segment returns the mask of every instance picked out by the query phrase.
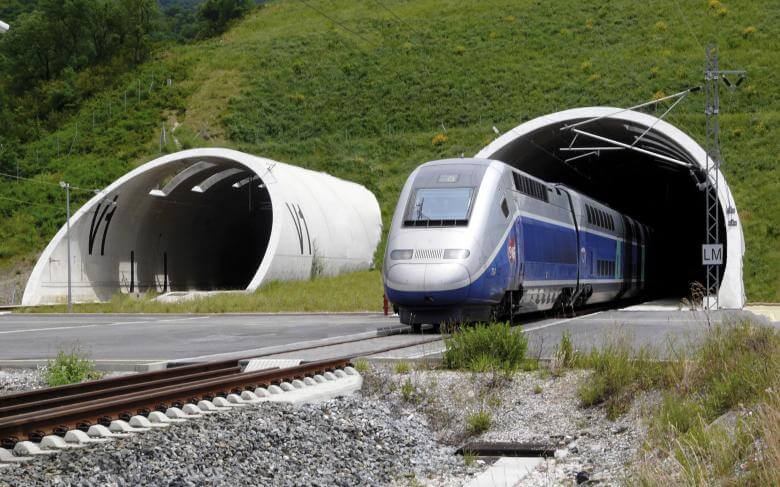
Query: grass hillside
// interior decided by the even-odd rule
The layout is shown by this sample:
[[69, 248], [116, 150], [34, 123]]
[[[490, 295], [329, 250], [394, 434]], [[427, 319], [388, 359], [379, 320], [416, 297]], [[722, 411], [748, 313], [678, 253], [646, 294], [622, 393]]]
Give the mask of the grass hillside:
[[[626, 0], [592, 3], [571, 0], [543, 1], [355, 0], [282, 0], [266, 4], [221, 37], [187, 45], [170, 45], [136, 71], [117, 81], [114, 90], [97, 92], [92, 101], [36, 141], [28, 144], [19, 156], [21, 173], [38, 181], [57, 182], [63, 177], [82, 187], [102, 186], [127, 170], [158, 155], [160, 126], [179, 124], [175, 134], [182, 147], [225, 146], [308, 167], [360, 182], [377, 194], [387, 224], [401, 186], [411, 169], [427, 159], [474, 153], [494, 138], [493, 125], [504, 131], [528, 119], [557, 110], [586, 105], [627, 106], [701, 83], [705, 42], [717, 41], [723, 66], [747, 69], [750, 77], [735, 94], [723, 93], [721, 120], [724, 169], [744, 224], [746, 241], [745, 278], [750, 301], [780, 301], [780, 99], [780, 88], [774, 76], [780, 66], [780, 2], [634, 1]], [[0, 259], [7, 267], [23, 258], [31, 261], [63, 220], [61, 191], [54, 185], [0, 182]], [[668, 120], [703, 141], [703, 95], [695, 95], [679, 105]], [[95, 110], [105, 123], [90, 124]], [[125, 91], [131, 94], [126, 109], [122, 103]], [[177, 150], [172, 141], [164, 150]]]

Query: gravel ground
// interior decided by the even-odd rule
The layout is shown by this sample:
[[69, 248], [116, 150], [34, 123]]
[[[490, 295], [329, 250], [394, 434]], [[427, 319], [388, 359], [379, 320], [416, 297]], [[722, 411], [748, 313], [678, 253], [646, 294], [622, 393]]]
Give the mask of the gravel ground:
[[460, 458], [453, 455], [453, 448], [440, 445], [419, 417], [402, 415], [391, 403], [353, 396], [314, 404], [294, 406], [272, 403], [227, 412], [173, 426], [166, 431], [154, 431], [83, 450], [67, 451], [51, 457], [4, 469], [0, 485], [98, 485], [102, 486], [167, 485], [183, 486], [198, 485], [308, 485], [331, 486], [380, 485], [408, 485], [420, 482], [430, 485], [460, 485], [479, 470], [475, 467], [466, 467]]
[[[382, 373], [390, 385], [380, 391], [374, 383], [373, 395], [385, 394], [408, 410], [423, 415], [438, 439], [446, 443], [458, 445], [468, 440], [542, 443], [557, 448], [556, 458], [549, 459], [520, 485], [574, 485], [577, 473], [583, 471], [600, 485], [625, 485], [626, 467], [634, 458], [646, 434], [646, 426], [641, 419], [641, 412], [658, 399], [652, 395], [643, 396], [636, 400], [630, 412], [615, 421], [608, 420], [602, 408], [580, 409], [577, 394], [578, 385], [589, 378], [591, 372], [579, 370], [568, 371], [558, 378], [536, 372], [517, 373], [510, 381], [499, 374], [477, 374], [443, 371], [415, 371], [397, 375], [386, 370]], [[486, 432], [474, 437], [468, 433], [467, 418], [469, 414], [481, 410], [491, 411], [491, 428]]]
[[6, 369], [0, 371], [0, 396], [20, 392], [37, 389], [45, 386], [41, 377], [41, 371], [38, 369]]

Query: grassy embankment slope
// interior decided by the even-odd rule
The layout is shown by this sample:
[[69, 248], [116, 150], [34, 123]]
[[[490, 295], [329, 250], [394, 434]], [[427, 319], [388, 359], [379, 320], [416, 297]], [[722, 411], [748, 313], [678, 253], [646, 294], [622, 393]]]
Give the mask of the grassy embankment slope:
[[[41, 170], [45, 179], [56, 182], [62, 173], [76, 183], [101, 185], [133, 166], [156, 156], [160, 119], [181, 123], [175, 134], [183, 146], [227, 146], [319, 170], [362, 183], [377, 194], [387, 226], [401, 185], [410, 171], [423, 160], [474, 153], [493, 138], [493, 124], [503, 131], [535, 116], [570, 107], [592, 105], [626, 106], [701, 83], [704, 55], [701, 44], [711, 39], [719, 44], [722, 65], [747, 69], [750, 77], [736, 94], [723, 94], [721, 120], [724, 169], [744, 223], [746, 240], [745, 277], [750, 301], [780, 301], [780, 166], [780, 92], [772, 76], [780, 64], [780, 10], [762, 2], [740, 3], [685, 2], [639, 3], [623, 0], [594, 5], [568, 0], [557, 2], [463, 2], [447, 1], [385, 2], [317, 1], [312, 4], [359, 35], [351, 34], [297, 1], [278, 1], [260, 9], [220, 38], [185, 46], [172, 46], [139, 70], [140, 76], [174, 72], [175, 87], [155, 94], [107, 128], [83, 135], [80, 154], [49, 159]], [[43, 246], [62, 218], [54, 208], [41, 213], [18, 210], [9, 220], [16, 223], [3, 232], [6, 263]], [[680, 104], [668, 120], [703, 141], [703, 98], [697, 95]], [[88, 107], [64, 122], [57, 136], [66, 141], [79, 119], [84, 128], [91, 111]], [[132, 77], [97, 98], [118, 99]], [[355, 292], [381, 293], [378, 276], [368, 290], [354, 285]], [[22, 184], [25, 200], [40, 188]], [[57, 205], [60, 197], [54, 189], [44, 202]]]

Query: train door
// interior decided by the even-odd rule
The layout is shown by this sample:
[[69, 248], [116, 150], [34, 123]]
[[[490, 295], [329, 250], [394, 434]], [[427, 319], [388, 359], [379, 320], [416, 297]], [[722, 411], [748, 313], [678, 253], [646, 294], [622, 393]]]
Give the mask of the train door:
[[634, 224], [631, 218], [623, 216], [624, 234], [624, 243], [623, 241], [624, 255], [624, 277], [621, 291], [621, 295], [628, 293], [630, 294], [633, 285], [634, 275], [633, 245], [632, 243], [634, 239]]
[[640, 292], [645, 289], [645, 263], [646, 235], [645, 230], [641, 224], [637, 225], [638, 235], [637, 241], [638, 257], [638, 270], [637, 268], [638, 278], [637, 287]]
[[515, 272], [516, 280], [514, 289], [518, 289], [524, 280], [524, 276], [525, 268], [524, 264], [525, 260], [524, 249], [524, 235], [522, 231], [522, 217], [518, 217], [513, 223], [513, 230], [509, 233], [513, 233], [515, 237], [514, 247], [515, 259], [516, 265]]

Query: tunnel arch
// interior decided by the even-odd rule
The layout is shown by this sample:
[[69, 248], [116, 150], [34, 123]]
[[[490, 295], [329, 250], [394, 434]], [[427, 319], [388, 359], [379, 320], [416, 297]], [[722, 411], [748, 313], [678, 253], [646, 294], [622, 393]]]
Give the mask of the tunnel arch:
[[[705, 239], [704, 183], [707, 155], [704, 149], [686, 133], [669, 123], [649, 114], [612, 107], [583, 107], [548, 114], [523, 123], [500, 136], [477, 153], [475, 157], [500, 160], [550, 182], [564, 183], [646, 223], [655, 229], [656, 253], [654, 264], [653, 293], [659, 297], [681, 297], [688, 294], [691, 282], [704, 282], [704, 268], [701, 264], [701, 245]], [[745, 303], [742, 265], [745, 246], [742, 228], [733, 197], [725, 178], [719, 173], [719, 229], [724, 248], [725, 265], [721, 269], [721, 284], [718, 292], [719, 306], [723, 308], [741, 308]], [[564, 127], [596, 118], [582, 127], [590, 133], [624, 144], [620, 147], [596, 138], [574, 133]], [[614, 148], [590, 151], [583, 148], [598, 148], [608, 146]], [[633, 146], [643, 152], [628, 149], [624, 145]], [[583, 150], [572, 151], [570, 147]]]
[[[114, 294], [175, 291], [254, 290], [266, 281], [296, 280], [369, 268], [381, 236], [381, 213], [375, 196], [363, 186], [322, 173], [228, 149], [206, 148], [182, 151], [155, 159], [125, 174], [84, 204], [71, 218], [71, 260], [73, 300], [83, 302], [109, 300]], [[67, 233], [64, 225], [43, 251], [30, 275], [22, 301], [24, 305], [63, 303], [67, 295]]]

